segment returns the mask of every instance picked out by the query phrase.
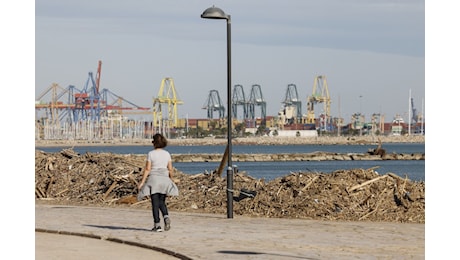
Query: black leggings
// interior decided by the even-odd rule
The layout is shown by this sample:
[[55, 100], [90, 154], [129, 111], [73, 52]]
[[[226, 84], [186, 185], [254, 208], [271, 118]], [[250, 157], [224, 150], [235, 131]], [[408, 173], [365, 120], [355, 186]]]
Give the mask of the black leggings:
[[151, 194], [151, 200], [154, 223], [160, 223], [160, 219], [159, 212], [160, 210], [163, 216], [163, 217], [168, 215], [168, 210], [166, 204], [166, 194], [154, 193], [156, 194]]

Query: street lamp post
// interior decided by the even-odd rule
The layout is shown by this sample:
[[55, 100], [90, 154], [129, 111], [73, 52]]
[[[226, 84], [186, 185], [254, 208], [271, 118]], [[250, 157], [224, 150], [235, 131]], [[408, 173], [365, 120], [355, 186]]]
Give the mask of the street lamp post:
[[360, 134], [358, 135], [362, 136], [362, 129], [364, 125], [364, 122], [361, 122], [361, 118], [363, 118], [362, 111], [362, 98], [363, 96], [361, 95], [359, 96], [360, 100], [359, 98], [360, 102], [360, 113], [359, 111], [360, 117], [359, 119], [360, 123]]
[[227, 14], [221, 9], [217, 7], [213, 6], [208, 8], [201, 14], [201, 18], [208, 19], [225, 19], [227, 22], [227, 108], [228, 106], [227, 116], [227, 166], [227, 218], [233, 218], [233, 180], [232, 157], [232, 120], [231, 83], [231, 16]]

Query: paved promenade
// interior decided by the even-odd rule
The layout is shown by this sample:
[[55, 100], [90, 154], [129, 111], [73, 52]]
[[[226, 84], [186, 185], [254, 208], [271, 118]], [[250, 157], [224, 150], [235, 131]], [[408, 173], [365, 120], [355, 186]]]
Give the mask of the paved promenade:
[[172, 222], [171, 230], [158, 233], [150, 231], [153, 225], [151, 210], [120, 208], [81, 207], [35, 204], [36, 259], [144, 259], [148, 256], [152, 259], [425, 259], [425, 224], [415, 224], [360, 222], [346, 222], [288, 219], [254, 218], [235, 215], [231, 220], [225, 215], [219, 215], [192, 213], [170, 212]]

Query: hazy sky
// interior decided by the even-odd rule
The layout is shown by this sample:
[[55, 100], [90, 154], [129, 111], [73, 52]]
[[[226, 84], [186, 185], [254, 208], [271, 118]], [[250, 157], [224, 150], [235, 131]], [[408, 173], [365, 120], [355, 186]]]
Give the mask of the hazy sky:
[[[326, 75], [331, 101], [331, 112], [333, 117], [341, 116], [349, 123], [352, 114], [362, 112], [368, 122], [372, 113], [382, 113], [388, 123], [398, 113], [407, 121], [410, 91], [419, 114], [424, 109], [425, 97], [425, 2], [416, 0], [367, 0], [283, 1], [223, 0], [145, 1], [41, 0], [35, 2], [35, 97], [55, 83], [66, 89], [70, 84], [83, 90], [90, 71], [96, 76], [98, 61], [102, 61], [101, 86], [141, 107], [151, 107], [153, 98], [157, 96], [163, 78], [172, 77], [179, 97], [184, 103], [178, 107], [178, 117], [206, 118], [207, 114], [203, 107], [211, 90], [217, 90], [225, 107], [227, 94], [226, 31], [226, 20], [212, 20], [200, 18], [201, 13], [213, 4], [231, 15], [232, 73], [232, 85], [241, 84], [247, 97], [253, 84], [260, 84], [267, 107], [267, 115], [276, 115], [281, 107], [289, 84], [295, 84], [302, 104], [302, 113], [306, 113], [306, 97], [312, 94], [314, 80], [317, 75]], [[322, 110], [322, 104], [316, 104], [315, 110], [317, 117]], [[260, 109], [256, 107], [256, 115], [260, 115]]]

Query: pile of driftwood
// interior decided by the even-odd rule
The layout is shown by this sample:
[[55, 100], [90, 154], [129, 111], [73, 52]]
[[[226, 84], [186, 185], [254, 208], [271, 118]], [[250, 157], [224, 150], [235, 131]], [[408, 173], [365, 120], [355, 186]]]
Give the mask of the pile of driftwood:
[[[366, 169], [339, 170], [329, 173], [305, 172], [292, 172], [268, 182], [262, 179], [256, 179], [241, 172], [234, 175], [233, 188], [233, 213], [240, 215], [266, 217], [277, 217], [353, 221], [380, 221], [414, 223], [425, 223], [425, 183], [412, 181], [390, 173], [379, 175], [374, 168]], [[145, 208], [150, 208], [149, 200], [137, 201], [137, 185], [141, 178], [144, 165], [145, 155], [124, 155], [108, 153], [93, 153], [79, 154], [70, 149], [55, 153], [47, 153], [37, 150], [35, 157], [35, 195], [37, 203]], [[180, 190], [180, 195], [167, 199], [169, 210], [176, 211], [227, 214], [227, 185], [226, 178], [216, 173], [202, 173], [193, 175], [176, 171], [174, 178]]]

